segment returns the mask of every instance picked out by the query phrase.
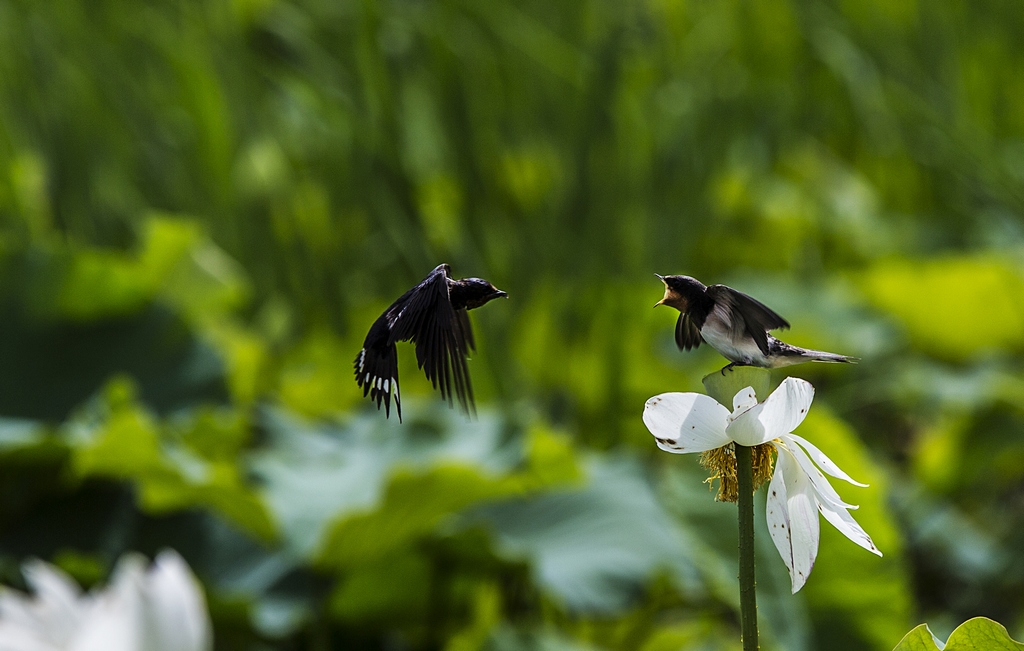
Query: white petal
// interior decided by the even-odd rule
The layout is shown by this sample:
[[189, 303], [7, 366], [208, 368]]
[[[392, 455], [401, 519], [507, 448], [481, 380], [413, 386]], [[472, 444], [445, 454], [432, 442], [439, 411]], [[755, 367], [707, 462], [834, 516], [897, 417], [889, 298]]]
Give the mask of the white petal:
[[854, 480], [847, 474], [843, 471], [813, 444], [801, 437], [790, 433], [790, 437], [803, 448], [807, 453], [822, 470], [832, 476], [846, 481], [860, 487], [867, 487], [868, 484], [861, 483]]
[[846, 503], [833, 488], [824, 475], [810, 460], [804, 450], [792, 441], [792, 435], [785, 435], [779, 438], [785, 447], [790, 451], [811, 483], [818, 500], [824, 502], [833, 508], [840, 509], [857, 509], [857, 506]]
[[73, 580], [59, 568], [38, 560], [27, 562], [23, 571], [28, 584], [33, 590], [39, 600], [43, 601], [60, 603], [66, 606], [73, 605], [81, 594], [81, 590]]
[[763, 402], [741, 414], [728, 426], [729, 437], [742, 445], [753, 446], [767, 442], [793, 431], [804, 419], [812, 401], [814, 390], [812, 385], [798, 378], [789, 377]]
[[68, 651], [136, 651], [141, 650], [138, 620], [138, 609], [120, 600], [108, 600], [104, 599], [90, 615], [71, 646], [67, 647]]
[[793, 566], [793, 558], [785, 483], [782, 473], [777, 468], [769, 485], [766, 503], [766, 520], [771, 537], [788, 570], [792, 576]]
[[676, 453], [700, 452], [721, 447], [730, 442], [726, 432], [726, 421], [730, 411], [710, 397], [702, 394], [677, 392], [660, 394], [651, 398], [646, 402], [643, 417], [644, 423], [656, 438], [661, 449]]
[[10, 624], [6, 622], [0, 622], [0, 651], [62, 651], [64, 645], [55, 645], [43, 640], [34, 631]]
[[845, 509], [832, 509], [824, 504], [819, 504], [820, 511], [827, 521], [839, 530], [845, 536], [856, 544], [879, 556], [883, 556], [863, 529]]
[[92, 593], [93, 601], [85, 622], [68, 651], [135, 651], [142, 648], [140, 644], [142, 637], [142, 615], [141, 596], [145, 560], [137, 554], [129, 554], [122, 557], [114, 571], [110, 584], [101, 592]]
[[689, 450], [678, 447], [674, 447], [674, 445], [666, 440], [664, 441], [660, 439], [656, 442], [657, 447], [662, 450], [668, 452], [675, 454], [684, 454], [694, 452], [691, 450]]
[[810, 482], [790, 452], [784, 447], [777, 446], [779, 451], [776, 472], [782, 472], [786, 488], [791, 541], [793, 556], [793, 566], [791, 571], [792, 589], [793, 593], [797, 592], [806, 582], [813, 567], [818, 548], [820, 531], [817, 502]]
[[808, 382], [799, 378], [787, 377], [773, 393], [764, 402], [765, 407], [761, 414], [760, 419], [768, 430], [774, 430], [777, 436], [783, 434], [790, 433], [798, 427], [805, 418], [813, 400], [814, 392], [813, 386]]
[[739, 391], [734, 397], [732, 419], [753, 407], [757, 404], [757, 400], [755, 392], [753, 388], [749, 386]]
[[765, 443], [777, 437], [769, 435], [759, 417], [765, 406], [762, 402], [740, 414], [728, 424], [727, 434], [730, 439], [742, 445], [753, 446]]
[[34, 596], [22, 596], [12, 591], [0, 591], [0, 651], [210, 651], [212, 644], [209, 622], [200, 586], [182, 559], [173, 552], [163, 552], [147, 573], [145, 559], [136, 554], [125, 555], [119, 563], [107, 588], [82, 595], [78, 586], [58, 569], [38, 561], [27, 564], [25, 570], [27, 583], [34, 589]]
[[37, 637], [40, 643], [51, 644], [58, 648], [66, 645], [73, 637], [85, 615], [85, 606], [79, 586], [60, 569], [39, 560], [33, 560], [26, 563], [23, 570], [27, 583], [32, 589], [35, 595], [29, 596], [5, 589], [0, 597], [0, 620], [9, 628], [20, 629]]
[[185, 562], [176, 552], [168, 550], [161, 553], [155, 560], [153, 567], [147, 575], [144, 597], [144, 620], [146, 625], [143, 634], [144, 648], [163, 651], [206, 651], [212, 647], [210, 627], [201, 587]]

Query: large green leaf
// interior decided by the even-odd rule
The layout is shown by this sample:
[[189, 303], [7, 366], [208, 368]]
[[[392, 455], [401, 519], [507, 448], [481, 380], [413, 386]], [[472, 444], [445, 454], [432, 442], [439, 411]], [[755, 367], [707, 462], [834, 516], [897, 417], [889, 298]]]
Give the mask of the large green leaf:
[[558, 434], [540, 425], [529, 426], [522, 435], [508, 440], [504, 424], [492, 414], [482, 412], [478, 420], [469, 421], [444, 409], [422, 410], [414, 401], [405, 404], [406, 422], [402, 427], [377, 416], [354, 418], [340, 427], [316, 426], [280, 411], [266, 410], [263, 420], [272, 444], [251, 457], [251, 466], [262, 482], [264, 497], [281, 523], [287, 546], [297, 554], [314, 557], [327, 566], [341, 568], [387, 554], [434, 530], [445, 518], [475, 504], [577, 481], [581, 473], [570, 449]]
[[893, 651], [942, 651], [945, 645], [937, 638], [931, 632], [926, 624], [920, 624], [908, 633]]
[[66, 426], [67, 437], [72, 449], [71, 465], [77, 478], [102, 477], [133, 482], [140, 508], [155, 515], [201, 506], [211, 508], [261, 538], [270, 539], [276, 535], [276, 528], [259, 496], [248, 486], [236, 459], [206, 459], [169, 435], [168, 428], [135, 401], [133, 384], [124, 380], [111, 382], [102, 395]]
[[364, 623], [383, 620], [399, 624], [401, 620], [418, 619], [427, 608], [430, 598], [431, 568], [427, 560], [420, 555], [405, 550], [401, 553], [384, 556], [352, 566], [352, 570], [338, 584], [331, 597], [330, 606], [333, 615], [344, 621]]
[[470, 521], [483, 520], [493, 532], [501, 553], [528, 561], [538, 584], [569, 610], [586, 613], [608, 613], [617, 611], [635, 602], [647, 582], [658, 569], [677, 573], [684, 584], [695, 576], [694, 556], [690, 538], [672, 520], [659, 503], [640, 466], [630, 460], [593, 458], [588, 463], [588, 484], [581, 488], [556, 490], [479, 509], [470, 516]]
[[320, 551], [320, 563], [339, 568], [356, 567], [392, 552], [435, 530], [444, 519], [471, 506], [522, 493], [525, 487], [519, 477], [490, 477], [473, 466], [447, 463], [422, 471], [396, 470], [391, 473], [386, 491], [381, 502], [370, 512], [345, 516], [329, 530]]
[[143, 220], [139, 233], [140, 245], [136, 253], [87, 248], [79, 251], [58, 250], [59, 257], [64, 263], [55, 299], [61, 315], [77, 320], [92, 320], [139, 311], [142, 306], [159, 295], [186, 315], [201, 322], [239, 306], [247, 297], [248, 285], [242, 270], [205, 236], [201, 223], [176, 216], [151, 214]]
[[[866, 297], [874, 304], [892, 314], [903, 323], [911, 337], [922, 349], [944, 358], [960, 360], [969, 358], [979, 353], [1001, 350], [1020, 350], [1024, 345], [1024, 308], [1019, 299], [1024, 293], [1024, 276], [1013, 262], [993, 255], [975, 255], [919, 261], [893, 260], [878, 263], [864, 275], [863, 284]], [[964, 336], [960, 329], [950, 325], [966, 321], [971, 323], [970, 336]]]
[[908, 633], [893, 651], [1020, 651], [1024, 645], [1011, 639], [1004, 626], [987, 618], [978, 617], [966, 621], [955, 629], [945, 644], [933, 635], [926, 624], [921, 624]]
[[1012, 640], [1004, 626], [987, 618], [977, 617], [963, 623], [954, 630], [948, 639], [944, 651], [1020, 651], [1024, 648], [1024, 644]]

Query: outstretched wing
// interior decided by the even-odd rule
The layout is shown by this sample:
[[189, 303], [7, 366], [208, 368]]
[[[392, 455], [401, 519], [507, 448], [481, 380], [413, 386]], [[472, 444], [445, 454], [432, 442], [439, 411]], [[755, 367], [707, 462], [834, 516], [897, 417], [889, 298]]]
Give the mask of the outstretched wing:
[[459, 309], [455, 311], [460, 327], [463, 334], [468, 351], [475, 352], [475, 341], [473, 335], [472, 329], [468, 315], [468, 311], [465, 309]]
[[767, 332], [771, 330], [789, 328], [790, 324], [778, 314], [754, 298], [724, 285], [712, 285], [707, 288], [706, 293], [732, 317], [730, 321], [734, 337], [741, 337], [744, 331], [752, 337], [764, 355], [769, 355]]
[[354, 365], [357, 384], [362, 388], [364, 397], [368, 394], [372, 401], [376, 402], [378, 411], [383, 401], [385, 407], [386, 417], [390, 417], [390, 408], [392, 392], [395, 400], [398, 417], [401, 423], [401, 406], [398, 381], [397, 348], [392, 342], [389, 346], [386, 342], [386, 330], [381, 337], [374, 332], [380, 328], [375, 323], [363, 348], [357, 356]]
[[433, 270], [427, 278], [394, 301], [372, 325], [354, 364], [356, 380], [364, 395], [376, 403], [379, 410], [382, 402], [385, 407], [386, 417], [390, 417], [390, 401], [393, 393], [400, 423], [402, 418], [399, 385], [396, 341], [411, 338], [403, 335], [395, 336], [395, 326], [400, 323], [405, 329], [416, 328], [416, 310], [410, 311], [410, 307], [415, 308], [422, 302], [422, 290], [439, 278], [444, 278], [447, 266], [441, 265]]
[[468, 353], [473, 347], [473, 335], [465, 310], [455, 310], [450, 301], [448, 283], [450, 271], [448, 265], [438, 265], [424, 281], [407, 293], [402, 304], [394, 306], [389, 343], [408, 340], [415, 344], [418, 364], [432, 384], [451, 405], [455, 396], [463, 410], [468, 413], [475, 413], [473, 394], [466, 361]]
[[699, 330], [694, 322], [685, 312], [681, 312], [676, 324], [675, 331], [675, 340], [680, 350], [688, 350], [698, 348], [703, 341]]

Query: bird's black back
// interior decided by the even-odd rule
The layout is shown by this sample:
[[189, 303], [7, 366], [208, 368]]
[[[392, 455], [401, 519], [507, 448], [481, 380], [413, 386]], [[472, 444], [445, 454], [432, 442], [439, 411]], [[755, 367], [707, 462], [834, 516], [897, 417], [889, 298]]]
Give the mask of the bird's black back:
[[686, 350], [697, 347], [704, 341], [701, 332], [709, 318], [715, 318], [732, 332], [732, 338], [751, 337], [764, 354], [768, 354], [768, 330], [790, 327], [788, 322], [761, 302], [748, 295], [724, 285], [706, 286], [692, 277], [674, 275], [663, 277], [666, 286], [686, 303], [675, 303], [681, 312], [676, 324], [675, 339], [679, 349]]
[[415, 344], [418, 364], [432, 384], [452, 406], [454, 396], [465, 413], [473, 413], [475, 409], [467, 362], [468, 353], [476, 347], [467, 311], [505, 294], [486, 281], [475, 278], [452, 280], [449, 265], [443, 264], [435, 268], [424, 280], [397, 299], [374, 323], [356, 360], [356, 381], [379, 407], [382, 401], [389, 416], [391, 394], [388, 390], [393, 387], [398, 415], [401, 420], [401, 410], [398, 389], [397, 357], [396, 341], [410, 341]]
[[753, 297], [724, 285], [712, 285], [707, 288], [706, 295], [712, 302], [712, 306], [719, 306], [722, 313], [728, 315], [728, 323], [732, 329], [734, 340], [747, 336], [753, 339], [763, 354], [768, 355], [770, 351], [767, 332], [771, 330], [789, 328], [790, 324], [781, 316]]

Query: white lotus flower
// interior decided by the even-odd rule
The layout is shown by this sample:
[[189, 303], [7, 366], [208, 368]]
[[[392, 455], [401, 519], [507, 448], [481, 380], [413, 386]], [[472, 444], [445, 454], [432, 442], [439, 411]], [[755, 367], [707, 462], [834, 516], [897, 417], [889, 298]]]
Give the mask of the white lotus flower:
[[110, 584], [104, 589], [84, 594], [73, 580], [58, 568], [38, 560], [27, 563], [24, 568], [25, 577], [34, 594], [30, 596], [5, 588], [0, 593], [0, 651], [209, 651], [212, 647], [211, 629], [201, 587], [183, 559], [174, 551], [163, 551], [149, 569], [143, 557], [134, 554], [123, 557], [118, 564]]
[[813, 566], [819, 545], [819, 522], [816, 511], [854, 543], [881, 557], [880, 552], [848, 511], [857, 507], [843, 502], [822, 472], [862, 487], [867, 486], [853, 480], [814, 445], [792, 432], [804, 419], [813, 399], [814, 388], [807, 381], [789, 377], [762, 403], [757, 403], [754, 390], [750, 387], [741, 390], [733, 398], [733, 413], [710, 396], [694, 393], [667, 393], [652, 397], [646, 403], [643, 419], [661, 449], [674, 453], [696, 453], [731, 447], [732, 443], [753, 447], [769, 444], [777, 451], [777, 459], [769, 487], [766, 508], [767, 522], [773, 541], [790, 573], [794, 594], [805, 584]]

